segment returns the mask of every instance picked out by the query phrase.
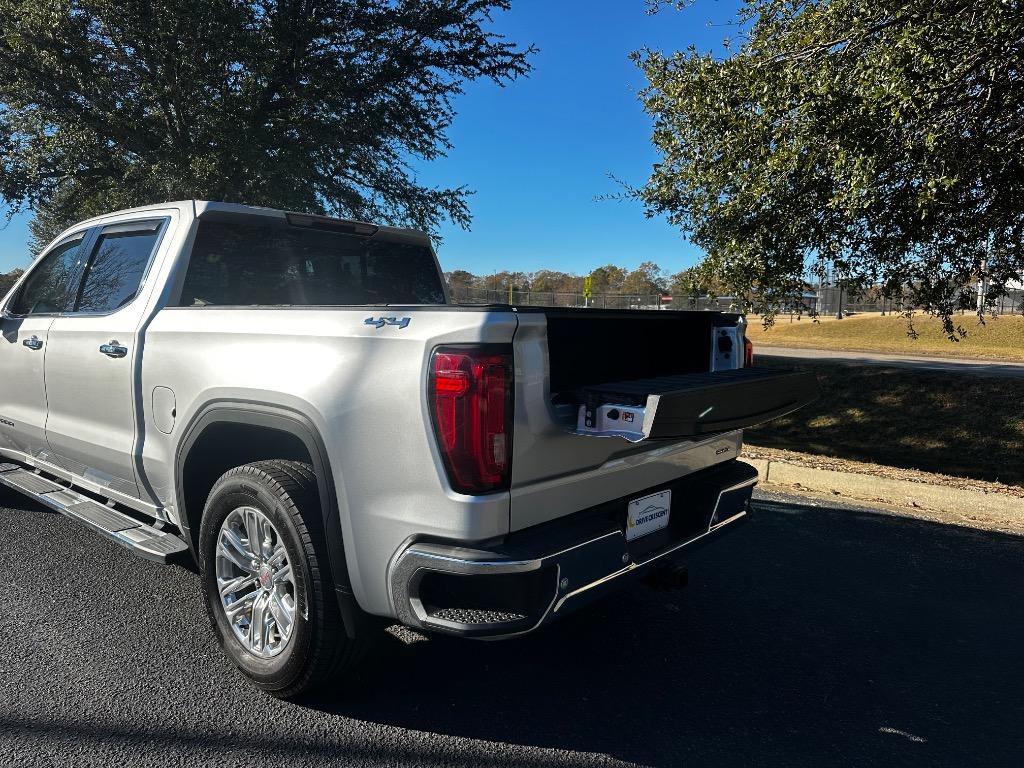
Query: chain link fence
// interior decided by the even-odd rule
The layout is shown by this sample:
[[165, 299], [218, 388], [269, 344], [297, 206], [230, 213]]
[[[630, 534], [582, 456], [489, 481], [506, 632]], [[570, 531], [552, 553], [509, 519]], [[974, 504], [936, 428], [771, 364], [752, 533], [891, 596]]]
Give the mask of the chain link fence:
[[[714, 298], [681, 296], [621, 294], [595, 294], [589, 299], [579, 292], [529, 291], [476, 288], [461, 288], [452, 290], [452, 301], [457, 304], [489, 304], [555, 307], [585, 307], [603, 309], [656, 309], [742, 311], [741, 303], [733, 297], [726, 296]], [[849, 292], [838, 287], [826, 285], [804, 295], [802, 300], [807, 312], [816, 312], [823, 315], [858, 313], [875, 313], [884, 314], [897, 313], [916, 308], [908, 301], [876, 297], [850, 296]], [[1007, 294], [999, 299], [992, 311], [996, 314], [1024, 314], [1024, 289], [1010, 289]]]
[[595, 294], [589, 299], [579, 292], [529, 291], [474, 288], [452, 289], [452, 301], [457, 304], [494, 304], [524, 306], [563, 307], [584, 307], [602, 309], [643, 309], [648, 310], [689, 309], [730, 311], [738, 308], [733, 297], [706, 298], [670, 297], [664, 294]]
[[[875, 313], [884, 314], [897, 313], [918, 308], [908, 299], [895, 299], [876, 297], [852, 296], [846, 291], [834, 286], [823, 286], [815, 293], [817, 311], [823, 315], [835, 315], [839, 313]], [[996, 301], [993, 307], [985, 310], [996, 315], [1024, 315], [1024, 289], [1008, 289], [1007, 293]], [[973, 291], [969, 296], [972, 304], [977, 300]], [[972, 310], [962, 310], [962, 314], [968, 313]]]

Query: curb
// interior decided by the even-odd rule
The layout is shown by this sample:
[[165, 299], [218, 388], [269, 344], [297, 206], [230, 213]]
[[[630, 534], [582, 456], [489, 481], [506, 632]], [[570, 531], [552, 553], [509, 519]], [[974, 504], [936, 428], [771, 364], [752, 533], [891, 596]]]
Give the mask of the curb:
[[800, 466], [776, 460], [742, 457], [743, 461], [756, 468], [763, 483], [778, 486], [786, 486], [863, 501], [879, 501], [896, 506], [962, 516], [966, 520], [1024, 524], [1024, 499], [995, 493], [960, 489], [900, 479], [883, 478], [878, 476]]

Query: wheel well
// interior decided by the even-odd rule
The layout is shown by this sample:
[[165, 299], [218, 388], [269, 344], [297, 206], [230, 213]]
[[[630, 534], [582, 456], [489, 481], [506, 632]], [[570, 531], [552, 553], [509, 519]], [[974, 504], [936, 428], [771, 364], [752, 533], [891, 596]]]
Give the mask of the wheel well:
[[216, 480], [229, 470], [250, 462], [271, 459], [285, 459], [299, 461], [315, 465], [306, 444], [298, 437], [286, 431], [267, 426], [232, 422], [215, 422], [206, 427], [191, 446], [182, 466], [182, 500], [184, 504], [183, 515], [187, 523], [193, 548], [197, 552], [200, 522], [209, 492]]

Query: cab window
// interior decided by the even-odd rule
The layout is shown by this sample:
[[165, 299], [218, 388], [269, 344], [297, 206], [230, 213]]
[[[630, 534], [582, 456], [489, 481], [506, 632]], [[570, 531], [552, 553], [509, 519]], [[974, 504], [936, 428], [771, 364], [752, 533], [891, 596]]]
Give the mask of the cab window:
[[11, 314], [19, 315], [52, 314], [65, 311], [73, 300], [73, 284], [80, 267], [79, 255], [84, 235], [78, 235], [56, 246], [43, 256], [41, 261], [31, 272], [7, 308]]
[[101, 230], [94, 246], [74, 303], [73, 311], [87, 313], [111, 313], [131, 302], [139, 292], [155, 247], [160, 237], [162, 220], [113, 224]]

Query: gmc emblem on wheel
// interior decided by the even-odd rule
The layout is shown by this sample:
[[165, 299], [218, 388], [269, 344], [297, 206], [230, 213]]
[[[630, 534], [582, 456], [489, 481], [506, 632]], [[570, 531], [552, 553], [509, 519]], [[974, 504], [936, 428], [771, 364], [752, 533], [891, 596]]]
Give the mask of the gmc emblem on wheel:
[[411, 317], [404, 317], [400, 318], [392, 317], [386, 317], [377, 318], [369, 317], [364, 320], [364, 324], [373, 326], [378, 329], [382, 328], [386, 325], [391, 326], [395, 326], [401, 329], [407, 327], [411, 321]]

